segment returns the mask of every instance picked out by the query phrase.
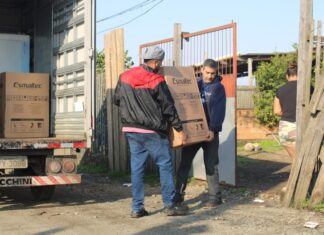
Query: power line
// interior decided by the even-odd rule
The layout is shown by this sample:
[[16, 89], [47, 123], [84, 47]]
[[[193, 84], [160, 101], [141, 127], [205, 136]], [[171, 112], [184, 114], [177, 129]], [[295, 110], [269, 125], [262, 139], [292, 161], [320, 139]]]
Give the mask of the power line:
[[104, 32], [118, 28], [130, 23], [144, 15], [151, 11], [151, 10], [164, 1], [165, 0], [161, 0], [158, 2], [150, 8], [141, 14], [124, 23], [114, 27], [108, 28], [104, 30], [98, 32], [97, 34], [100, 34]]
[[96, 23], [99, 23], [115, 17], [122, 15], [126, 13], [137, 9], [143, 7], [156, 1], [158, 0], [147, 0], [145, 1], [144, 1], [131, 7], [120, 12], [115, 14], [101, 19], [96, 21]]

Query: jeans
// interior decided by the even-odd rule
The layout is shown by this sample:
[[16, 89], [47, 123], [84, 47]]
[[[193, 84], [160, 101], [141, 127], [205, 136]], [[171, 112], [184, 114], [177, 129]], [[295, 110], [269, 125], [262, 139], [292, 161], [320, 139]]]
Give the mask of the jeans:
[[184, 201], [183, 200], [189, 174], [192, 164], [194, 158], [199, 149], [203, 148], [204, 163], [205, 167], [207, 181], [208, 187], [208, 192], [209, 200], [216, 200], [221, 198], [221, 195], [219, 187], [219, 180], [218, 165], [219, 159], [218, 155], [219, 143], [219, 137], [218, 133], [215, 133], [214, 140], [210, 142], [204, 142], [196, 144], [182, 148], [181, 161], [179, 167], [177, 171], [176, 188], [176, 194], [175, 201], [178, 202]]
[[173, 173], [172, 158], [171, 151], [168, 138], [162, 138], [159, 134], [155, 133], [127, 133], [126, 135], [129, 143], [131, 155], [131, 170], [132, 192], [132, 210], [135, 212], [139, 212], [144, 206], [144, 179], [145, 163], [149, 155], [152, 157], [155, 163], [159, 168], [162, 196], [164, 207], [168, 207], [172, 206], [175, 194], [175, 190], [173, 178]]

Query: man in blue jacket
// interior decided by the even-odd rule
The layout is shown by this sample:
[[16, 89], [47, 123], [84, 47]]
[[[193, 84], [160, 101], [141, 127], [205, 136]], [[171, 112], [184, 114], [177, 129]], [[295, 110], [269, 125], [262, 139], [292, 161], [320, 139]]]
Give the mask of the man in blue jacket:
[[199, 149], [202, 148], [204, 153], [204, 161], [208, 186], [208, 200], [205, 207], [215, 207], [222, 203], [221, 194], [219, 186], [219, 178], [218, 167], [219, 159], [218, 155], [219, 143], [219, 132], [222, 131], [222, 125], [224, 120], [226, 107], [226, 96], [224, 87], [221, 83], [222, 77], [217, 75], [217, 62], [211, 59], [206, 59], [203, 64], [202, 71], [202, 77], [198, 78], [198, 84], [203, 105], [209, 128], [208, 137], [207, 135], [208, 141], [184, 147], [182, 150], [182, 158], [177, 172], [176, 187], [176, 192], [175, 203], [179, 204], [183, 202], [189, 173], [194, 158]]

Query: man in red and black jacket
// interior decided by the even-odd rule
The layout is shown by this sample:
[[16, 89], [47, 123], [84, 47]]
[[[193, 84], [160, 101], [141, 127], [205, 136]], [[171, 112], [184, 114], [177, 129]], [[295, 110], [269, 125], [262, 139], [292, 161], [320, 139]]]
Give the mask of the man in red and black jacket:
[[160, 47], [148, 47], [143, 54], [144, 64], [133, 68], [121, 74], [115, 91], [114, 100], [114, 104], [119, 106], [121, 115], [122, 131], [126, 133], [131, 153], [131, 170], [132, 192], [132, 209], [131, 218], [138, 218], [149, 214], [144, 208], [144, 183], [143, 179], [146, 159], [150, 155], [159, 168], [163, 203], [167, 215], [179, 215], [185, 213], [184, 208], [178, 207], [174, 205], [175, 189], [173, 178], [173, 172], [171, 151], [168, 136], [171, 126], [181, 134], [182, 140], [185, 144], [186, 136], [183, 131], [182, 125], [174, 105], [174, 101], [171, 95], [163, 76], [157, 74], [164, 58], [165, 52]]

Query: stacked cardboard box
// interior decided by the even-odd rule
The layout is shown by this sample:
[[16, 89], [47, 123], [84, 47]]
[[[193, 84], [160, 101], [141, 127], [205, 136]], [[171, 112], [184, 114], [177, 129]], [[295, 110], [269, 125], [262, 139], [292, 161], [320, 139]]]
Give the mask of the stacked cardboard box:
[[[206, 141], [206, 137], [208, 132], [208, 127], [205, 115], [200, 96], [199, 90], [195, 76], [193, 67], [171, 67], [165, 66], [160, 69], [160, 73], [164, 76], [172, 96], [175, 102], [175, 106], [179, 115], [181, 121], [182, 121], [185, 133], [188, 135], [187, 144], [188, 145], [204, 141]], [[173, 129], [171, 132], [170, 141], [172, 147], [181, 147], [182, 143], [179, 137], [178, 132]]]
[[16, 73], [9, 72], [0, 74], [0, 138], [21, 138], [44, 137], [49, 137], [49, 78], [48, 74], [30, 73]]

